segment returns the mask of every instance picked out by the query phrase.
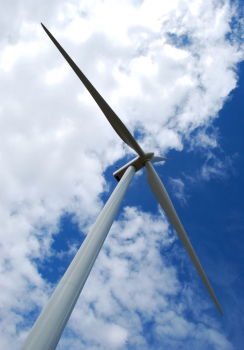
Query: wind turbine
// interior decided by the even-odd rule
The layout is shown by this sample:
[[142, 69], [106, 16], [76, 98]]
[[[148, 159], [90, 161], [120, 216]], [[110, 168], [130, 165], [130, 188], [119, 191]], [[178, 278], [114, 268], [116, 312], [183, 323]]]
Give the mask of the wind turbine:
[[104, 207], [98, 217], [90, 232], [79, 249], [76, 255], [60, 281], [48, 302], [36, 321], [29, 334], [24, 344], [22, 349], [27, 350], [51, 350], [56, 348], [64, 328], [72, 312], [78, 298], [111, 226], [114, 220], [127, 189], [136, 171], [142, 168], [146, 168], [147, 181], [154, 195], [158, 201], [181, 240], [208, 292], [220, 313], [223, 313], [219, 303], [201, 264], [194, 250], [165, 188], [153, 166], [152, 163], [164, 160], [166, 158], [155, 157], [153, 153], [145, 153], [127, 128], [99, 93], [53, 36], [45, 26], [41, 24], [44, 30], [74, 71], [78, 77], [87, 89], [115, 131], [124, 142], [136, 152], [138, 156], [118, 170], [113, 174], [118, 181], [118, 184]]

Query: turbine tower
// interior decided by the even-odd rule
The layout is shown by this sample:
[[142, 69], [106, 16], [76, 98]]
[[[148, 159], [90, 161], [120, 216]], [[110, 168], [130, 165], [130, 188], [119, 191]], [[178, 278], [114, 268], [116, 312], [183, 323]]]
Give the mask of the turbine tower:
[[147, 177], [147, 181], [154, 195], [177, 233], [192, 261], [210, 296], [220, 313], [223, 313], [219, 303], [201, 264], [194, 250], [165, 188], [154, 168], [152, 163], [165, 160], [165, 158], [157, 157], [152, 153], [145, 153], [127, 128], [95, 88], [53, 36], [43, 24], [41, 24], [44, 30], [74, 71], [91, 95], [115, 131], [122, 140], [137, 153], [137, 157], [118, 170], [113, 174], [117, 180], [118, 184], [104, 207], [98, 217], [90, 232], [87, 236], [64, 275], [58, 284], [47, 304], [39, 316], [32, 328], [22, 348], [24, 350], [52, 350], [56, 348], [65, 326], [71, 314], [83, 287], [118, 211], [121, 203], [135, 172], [145, 167]]

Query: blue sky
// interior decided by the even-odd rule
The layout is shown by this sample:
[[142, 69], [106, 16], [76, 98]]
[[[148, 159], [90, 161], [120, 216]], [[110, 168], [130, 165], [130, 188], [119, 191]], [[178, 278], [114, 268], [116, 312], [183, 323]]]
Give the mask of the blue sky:
[[241, 18], [241, 3], [224, 1], [173, 1], [165, 5], [158, 1], [126, 1], [115, 5], [111, 0], [73, 1], [54, 1], [50, 5], [43, 1], [35, 5], [18, 3], [13, 7], [6, 3], [2, 25], [2, 37], [0, 61], [2, 104], [0, 111], [1, 136], [0, 147], [1, 176], [0, 207], [1, 235], [0, 272], [1, 290], [0, 347], [15, 349], [20, 347], [35, 319], [70, 262], [116, 183], [112, 175], [113, 171], [134, 156], [122, 143], [61, 57], [40, 26], [41, 21], [49, 28], [137, 138], [143, 148], [169, 158], [164, 164], [156, 166], [220, 302], [224, 315], [219, 315], [173, 229], [159, 208], [146, 183], [145, 173], [141, 171], [134, 177], [121, 209], [94, 267], [57, 348], [61, 349], [203, 349], [238, 350], [243, 348], [243, 249], [242, 238], [244, 226], [243, 217], [243, 103], [244, 75]]

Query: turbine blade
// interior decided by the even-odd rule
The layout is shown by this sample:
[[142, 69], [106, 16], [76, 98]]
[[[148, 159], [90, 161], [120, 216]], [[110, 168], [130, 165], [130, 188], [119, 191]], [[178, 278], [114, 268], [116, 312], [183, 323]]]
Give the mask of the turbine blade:
[[109, 122], [113, 128], [123, 141], [135, 151], [140, 156], [144, 157], [144, 152], [130, 132], [120, 119], [111, 108], [104, 99], [95, 88], [78, 67], [67, 53], [61, 46], [45, 26], [41, 23], [42, 26], [45, 31], [54, 44], [69, 64], [91, 95], [94, 99], [97, 104], [102, 111]]
[[156, 163], [168, 160], [169, 159], [164, 157], [158, 156], [152, 156], [154, 157], [150, 160], [151, 162], [152, 163]]
[[150, 186], [153, 193], [163, 209], [177, 233], [182, 242], [194, 265], [199, 275], [206, 287], [209, 293], [219, 312], [223, 314], [222, 310], [213, 290], [201, 264], [198, 258], [182, 225], [173, 205], [165, 188], [154, 168], [150, 161], [146, 162], [147, 180]]

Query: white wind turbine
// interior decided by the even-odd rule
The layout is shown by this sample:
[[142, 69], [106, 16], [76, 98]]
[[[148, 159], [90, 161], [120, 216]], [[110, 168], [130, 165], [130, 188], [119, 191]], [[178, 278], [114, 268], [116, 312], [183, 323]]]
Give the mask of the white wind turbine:
[[183, 226], [177, 214], [166, 190], [155, 170], [152, 164], [154, 162], [165, 160], [165, 158], [155, 157], [153, 153], [145, 153], [127, 128], [74, 62], [43, 24], [42, 25], [44, 30], [82, 82], [96, 102], [115, 131], [125, 143], [133, 149], [138, 155], [135, 159], [125, 165], [113, 174], [119, 182], [97, 219], [90, 232], [87, 236], [67, 270], [54, 291], [46, 306], [39, 316], [31, 330], [23, 346], [23, 350], [48, 350], [55, 349], [58, 343], [64, 328], [71, 314], [92, 267], [114, 220], [129, 184], [137, 170], [146, 167], [147, 181], [154, 195], [160, 204], [181, 240], [196, 269], [218, 310], [222, 314], [222, 310], [198, 258], [187, 236]]

